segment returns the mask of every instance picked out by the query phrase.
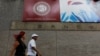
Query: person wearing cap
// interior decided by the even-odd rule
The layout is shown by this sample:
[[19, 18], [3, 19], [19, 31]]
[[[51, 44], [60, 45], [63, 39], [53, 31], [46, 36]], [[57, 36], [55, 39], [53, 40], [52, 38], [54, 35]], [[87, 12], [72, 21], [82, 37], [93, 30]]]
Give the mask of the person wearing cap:
[[36, 34], [32, 34], [31, 38], [32, 37], [33, 38], [29, 41], [28, 45], [28, 49], [27, 54], [29, 56], [38, 56], [36, 55], [41, 56], [40, 52], [39, 51], [36, 47], [36, 40], [38, 39], [38, 35]]
[[25, 32], [24, 31], [20, 31], [19, 34], [15, 35], [14, 34], [15, 40], [13, 46], [12, 50], [11, 48], [10, 56], [27, 56], [25, 55], [26, 47], [26, 46], [24, 42], [25, 38], [25, 36], [24, 38]]

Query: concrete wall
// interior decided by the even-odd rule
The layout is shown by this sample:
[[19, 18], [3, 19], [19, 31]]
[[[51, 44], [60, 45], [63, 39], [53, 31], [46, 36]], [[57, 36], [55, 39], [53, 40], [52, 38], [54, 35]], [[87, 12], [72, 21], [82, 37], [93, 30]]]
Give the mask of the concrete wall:
[[[100, 31], [61, 31], [45, 30], [24, 30], [26, 33], [26, 40], [25, 42], [27, 45], [28, 41], [32, 38], [30, 37], [32, 33], [36, 33], [39, 34], [40, 37], [37, 42], [37, 48], [39, 48], [43, 56], [100, 56], [100, 43], [99, 45], [100, 41], [99, 42], [100, 38]], [[15, 34], [19, 32], [20, 31], [22, 30], [13, 30], [9, 29], [11, 28], [11, 25], [12, 21], [16, 21], [17, 20], [21, 21], [22, 17], [23, 5], [23, 0], [0, 0], [0, 56], [8, 56], [10, 50], [13, 42], [14, 41], [13, 34]]]
[[[100, 56], [100, 49], [99, 51], [100, 47], [100, 43], [99, 45], [100, 41], [100, 34], [99, 34], [100, 32], [98, 31], [44, 31], [28, 30], [24, 30], [26, 33], [26, 42], [25, 40], [26, 46], [28, 42], [31, 38], [31, 36], [30, 38], [31, 34], [36, 33], [40, 36], [37, 42], [37, 47], [41, 52], [43, 56]], [[10, 49], [11, 51], [12, 44], [14, 40], [13, 34], [15, 34], [19, 32], [21, 30], [11, 30], [8, 32], [2, 32], [3, 35], [1, 35], [0, 40], [0, 50], [1, 56], [8, 56]]]

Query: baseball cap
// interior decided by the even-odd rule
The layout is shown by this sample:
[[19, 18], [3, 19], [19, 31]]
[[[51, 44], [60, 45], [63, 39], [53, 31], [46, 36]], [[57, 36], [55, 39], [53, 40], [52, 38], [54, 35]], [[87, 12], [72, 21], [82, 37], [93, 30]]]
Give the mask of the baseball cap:
[[32, 34], [32, 36], [30, 37], [39, 36], [37, 34]]

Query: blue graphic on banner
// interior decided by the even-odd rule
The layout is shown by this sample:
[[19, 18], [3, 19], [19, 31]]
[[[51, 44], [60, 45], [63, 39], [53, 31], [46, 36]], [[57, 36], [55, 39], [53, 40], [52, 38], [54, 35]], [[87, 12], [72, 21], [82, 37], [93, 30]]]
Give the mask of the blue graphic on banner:
[[64, 22], [99, 22], [100, 20], [100, 19], [94, 12], [90, 12], [88, 15], [88, 12], [80, 10], [80, 13], [79, 14], [75, 14], [75, 12], [72, 12], [71, 15], [67, 15], [67, 13], [66, 12], [61, 15], [61, 21]]
[[[61, 17], [61, 20], [60, 18], [61, 22], [100, 22], [100, 18], [89, 4], [84, 0], [71, 0], [69, 1], [65, 0], [61, 0], [63, 1], [60, 0], [60, 6], [61, 7], [60, 10], [61, 15], [60, 13]], [[67, 1], [68, 3], [69, 4], [66, 3]], [[64, 8], [65, 5], [66, 8]], [[66, 1], [66, 2], [65, 3], [65, 1]], [[63, 4], [63, 5], [62, 6], [62, 4]]]

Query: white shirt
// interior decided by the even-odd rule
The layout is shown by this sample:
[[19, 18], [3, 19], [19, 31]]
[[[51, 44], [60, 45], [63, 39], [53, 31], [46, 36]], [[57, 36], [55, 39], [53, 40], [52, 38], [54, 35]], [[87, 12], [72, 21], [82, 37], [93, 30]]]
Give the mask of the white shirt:
[[29, 41], [28, 46], [28, 50], [27, 55], [37, 56], [36, 55], [36, 51], [35, 51], [31, 48], [34, 47], [36, 48], [36, 43], [34, 39], [33, 39]]

